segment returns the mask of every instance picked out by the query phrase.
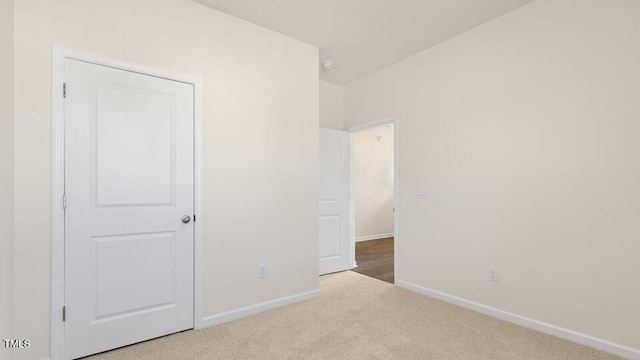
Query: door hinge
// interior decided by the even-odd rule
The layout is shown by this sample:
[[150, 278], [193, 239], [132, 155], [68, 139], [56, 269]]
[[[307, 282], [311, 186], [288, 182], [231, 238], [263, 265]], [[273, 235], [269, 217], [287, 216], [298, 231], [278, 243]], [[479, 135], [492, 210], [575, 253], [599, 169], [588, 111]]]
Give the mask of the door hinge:
[[66, 83], [63, 83], [63, 98], [66, 98], [67, 94], [67, 88]]
[[62, 311], [62, 321], [65, 322], [66, 320], [66, 306], [63, 306]]
[[66, 194], [63, 194], [62, 202], [63, 208], [63, 210], [66, 210]]

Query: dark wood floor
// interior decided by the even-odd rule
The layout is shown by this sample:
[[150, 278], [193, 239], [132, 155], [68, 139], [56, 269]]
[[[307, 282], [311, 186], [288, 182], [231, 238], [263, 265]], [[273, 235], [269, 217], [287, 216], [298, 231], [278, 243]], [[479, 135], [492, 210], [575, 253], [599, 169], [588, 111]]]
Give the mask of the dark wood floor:
[[381, 239], [356, 242], [356, 260], [358, 267], [352, 270], [354, 271], [390, 283], [394, 283], [394, 237]]

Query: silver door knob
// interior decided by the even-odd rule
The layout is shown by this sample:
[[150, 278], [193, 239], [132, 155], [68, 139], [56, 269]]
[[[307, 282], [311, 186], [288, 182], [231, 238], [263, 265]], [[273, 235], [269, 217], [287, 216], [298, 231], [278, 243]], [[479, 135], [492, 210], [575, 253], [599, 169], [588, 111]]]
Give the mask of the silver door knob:
[[188, 215], [184, 215], [183, 217], [182, 215], [181, 221], [186, 224], [190, 222], [191, 221], [191, 217]]

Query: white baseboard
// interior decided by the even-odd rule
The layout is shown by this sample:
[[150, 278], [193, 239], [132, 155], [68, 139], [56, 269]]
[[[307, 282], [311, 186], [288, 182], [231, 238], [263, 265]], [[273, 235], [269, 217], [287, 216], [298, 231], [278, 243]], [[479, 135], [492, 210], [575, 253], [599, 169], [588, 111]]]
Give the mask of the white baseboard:
[[640, 349], [635, 349], [591, 336], [529, 318], [461, 298], [404, 281], [399, 280], [395, 282], [397, 286], [434, 298], [484, 314], [497, 318], [567, 340], [623, 357], [634, 360], [640, 360]]
[[366, 236], [358, 237], [355, 238], [355, 242], [359, 242], [364, 241], [381, 239], [385, 238], [394, 237], [394, 233], [389, 233], [391, 234], [382, 234]]
[[219, 314], [203, 318], [196, 328], [199, 329], [220, 324], [245, 317], [273, 309], [292, 304], [312, 299], [318, 297], [320, 294], [320, 289], [297, 294], [269, 301]]

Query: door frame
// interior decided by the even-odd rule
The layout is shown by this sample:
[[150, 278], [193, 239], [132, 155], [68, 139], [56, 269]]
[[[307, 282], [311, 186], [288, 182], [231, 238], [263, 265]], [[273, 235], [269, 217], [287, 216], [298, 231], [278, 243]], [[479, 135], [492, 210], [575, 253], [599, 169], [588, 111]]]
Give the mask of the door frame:
[[400, 234], [399, 231], [399, 216], [400, 212], [399, 199], [400, 190], [399, 181], [399, 115], [388, 116], [349, 127], [347, 130], [350, 134], [350, 195], [350, 224], [351, 268], [357, 267], [355, 255], [355, 182], [355, 148], [354, 133], [371, 128], [390, 123], [394, 125], [394, 221], [394, 283], [397, 283], [399, 278], [398, 268], [398, 246]]
[[144, 65], [112, 58], [84, 51], [52, 45], [52, 94], [51, 135], [51, 278], [50, 320], [51, 324], [50, 351], [52, 360], [64, 359], [65, 355], [64, 345], [65, 341], [64, 323], [62, 319], [62, 309], [65, 303], [65, 241], [63, 201], [65, 178], [64, 100], [63, 96], [64, 66], [65, 59], [72, 59], [90, 63], [193, 85], [194, 89], [194, 214], [198, 218], [194, 223], [194, 306], [193, 321], [195, 329], [203, 327], [203, 264], [202, 253], [203, 245], [202, 156], [203, 78], [166, 71]]

